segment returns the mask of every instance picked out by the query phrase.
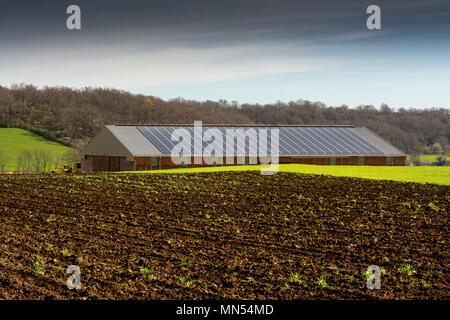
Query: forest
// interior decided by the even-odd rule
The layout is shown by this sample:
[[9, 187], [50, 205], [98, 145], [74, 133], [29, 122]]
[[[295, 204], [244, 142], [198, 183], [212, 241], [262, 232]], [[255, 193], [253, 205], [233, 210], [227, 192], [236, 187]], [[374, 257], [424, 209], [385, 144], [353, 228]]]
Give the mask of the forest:
[[222, 100], [214, 101], [197, 101], [180, 98], [164, 100], [155, 96], [138, 94], [110, 88], [86, 88], [76, 89], [65, 87], [47, 87], [39, 88], [33, 85], [17, 84], [8, 88], [0, 86], [0, 127], [14, 127], [23, 128], [39, 134], [50, 140], [58, 141], [79, 149], [84, 145], [106, 124], [192, 124], [194, 120], [202, 120], [204, 124], [294, 124], [319, 125], [346, 124], [366, 127], [409, 154], [432, 153], [441, 153], [448, 154], [450, 150], [450, 110], [443, 108], [411, 109], [402, 108], [394, 109], [385, 104], [378, 107], [371, 105], [361, 105], [355, 108], [351, 108], [345, 105], [337, 106], [328, 106], [322, 103], [299, 99], [295, 101], [274, 103], [261, 105]]

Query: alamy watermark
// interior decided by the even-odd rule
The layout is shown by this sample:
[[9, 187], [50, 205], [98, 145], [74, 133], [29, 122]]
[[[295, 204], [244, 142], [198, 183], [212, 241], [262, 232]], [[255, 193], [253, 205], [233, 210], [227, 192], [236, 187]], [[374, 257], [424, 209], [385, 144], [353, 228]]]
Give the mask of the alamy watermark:
[[79, 6], [77, 5], [71, 5], [67, 7], [66, 12], [66, 13], [70, 15], [67, 19], [66, 22], [67, 29], [72, 30], [80, 30], [81, 28], [81, 10]]
[[[66, 21], [67, 29], [72, 30], [81, 30], [81, 10], [80, 6], [76, 5], [71, 5], [67, 7], [66, 12], [69, 16]], [[369, 5], [366, 10], [366, 14], [370, 14], [366, 21], [366, 25], [369, 30], [381, 30], [381, 8], [377, 5]]]
[[72, 290], [74, 289], [79, 290], [81, 287], [81, 272], [79, 266], [74, 265], [70, 265], [67, 269], [66, 272], [67, 274], [71, 274], [67, 280], [66, 285], [67, 283], [67, 288]]
[[[173, 163], [177, 165], [188, 165], [192, 163], [195, 165], [200, 165], [204, 163], [208, 165], [222, 165], [245, 164], [254, 165], [258, 164], [271, 166], [267, 167], [261, 167], [261, 175], [272, 175], [278, 173], [279, 157], [279, 129], [273, 128], [225, 128], [225, 136], [222, 131], [214, 127], [203, 130], [202, 121], [194, 121], [193, 136], [190, 131], [184, 128], [176, 128], [171, 134], [171, 141], [176, 143], [171, 152], [171, 158]], [[203, 148], [203, 143], [208, 144]]]
[[368, 275], [366, 283], [368, 289], [381, 289], [381, 270], [379, 266], [375, 265], [370, 265], [365, 273]]
[[[377, 5], [369, 5], [366, 10], [366, 14], [370, 14], [366, 21], [366, 25], [369, 30], [381, 30], [381, 8]], [[66, 8], [66, 13], [70, 15], [67, 19], [66, 22], [67, 29], [72, 30], [81, 30], [81, 8], [77, 5], [71, 5]]]
[[369, 30], [380, 30], [381, 28], [381, 10], [379, 6], [377, 5], [371, 5], [366, 9], [366, 13], [371, 15], [367, 18], [366, 25]]

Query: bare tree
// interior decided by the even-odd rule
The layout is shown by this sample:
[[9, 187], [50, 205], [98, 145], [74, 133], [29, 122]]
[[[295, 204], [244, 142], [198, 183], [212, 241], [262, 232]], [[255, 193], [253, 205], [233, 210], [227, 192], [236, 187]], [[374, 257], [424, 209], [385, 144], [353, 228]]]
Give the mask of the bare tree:
[[412, 153], [411, 155], [410, 162], [416, 166], [420, 166], [421, 164], [420, 158], [420, 154], [416, 153]]
[[53, 154], [48, 150], [41, 150], [40, 153], [41, 153], [42, 167], [43, 172], [47, 172], [48, 169], [50, 169], [53, 158]]
[[21, 150], [17, 158], [17, 170], [20, 172], [26, 172], [31, 170], [31, 157], [32, 159], [31, 152], [28, 150]]
[[24, 150], [22, 150], [18, 155], [16, 161], [16, 167], [18, 172], [20, 172], [24, 171]]
[[63, 162], [62, 157], [61, 155], [55, 155], [57, 156], [53, 157], [50, 165], [55, 169], [57, 169], [62, 162]]
[[0, 151], [0, 172], [4, 172], [5, 170], [6, 165], [9, 160], [9, 157], [7, 153], [3, 151]]
[[34, 172], [36, 173], [40, 173], [42, 170], [42, 155], [41, 150], [34, 149], [32, 153], [32, 167]]
[[446, 144], [448, 145], [444, 145], [443, 148], [443, 154], [446, 155], [450, 155], [450, 144]]
[[68, 163], [72, 164], [76, 163], [80, 161], [80, 157], [79, 153], [76, 149], [72, 148], [63, 154], [61, 160], [65, 162], [63, 163]]
[[[37, 133], [50, 140], [63, 142], [63, 137], [70, 137], [71, 146], [76, 148], [88, 141], [98, 132], [105, 123], [191, 123], [195, 120], [201, 120], [205, 123], [213, 124], [224, 123], [237, 124], [241, 123], [268, 124], [345, 124], [365, 126], [407, 153], [416, 152], [439, 152], [450, 144], [448, 129], [450, 121], [450, 109], [394, 109], [385, 104], [377, 108], [371, 105], [363, 105], [356, 108], [350, 108], [345, 105], [334, 107], [328, 107], [321, 103], [301, 100], [260, 105], [224, 101], [198, 101], [179, 99], [163, 100], [157, 97], [131, 94], [127, 92], [105, 88], [85, 88], [79, 90], [61, 87], [46, 87], [42, 89], [27, 84], [18, 84], [10, 88], [0, 87], [0, 125], [21, 127]], [[448, 155], [450, 146], [443, 151]]]

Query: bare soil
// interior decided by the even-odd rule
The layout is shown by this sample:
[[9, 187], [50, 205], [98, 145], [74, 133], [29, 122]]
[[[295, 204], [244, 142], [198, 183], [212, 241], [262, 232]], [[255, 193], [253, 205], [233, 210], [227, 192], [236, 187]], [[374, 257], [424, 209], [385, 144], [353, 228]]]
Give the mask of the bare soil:
[[[113, 174], [60, 176], [20, 175], [0, 175], [0, 299], [420, 299], [449, 299], [449, 232], [450, 186], [443, 186], [281, 173], [273, 176], [262, 176], [255, 172], [231, 172], [198, 174]], [[382, 274], [380, 291], [366, 288], [366, 270], [371, 265], [380, 266]], [[69, 290], [66, 285], [68, 265], [78, 265], [81, 270], [81, 290]]]

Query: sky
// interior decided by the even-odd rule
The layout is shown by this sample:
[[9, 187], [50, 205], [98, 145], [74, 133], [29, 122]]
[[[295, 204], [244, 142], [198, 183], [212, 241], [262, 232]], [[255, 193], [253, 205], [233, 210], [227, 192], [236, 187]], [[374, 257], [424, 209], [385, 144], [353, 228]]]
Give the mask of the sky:
[[[395, 108], [450, 108], [450, 0], [411, 1], [407, 0], [374, 1], [356, 0], [316, 0], [312, 1], [286, 0], [163, 0], [159, 1], [77, 0], [0, 0], [0, 85], [7, 86], [17, 83], [33, 84], [37, 86], [108, 87], [170, 99], [178, 97], [197, 100], [215, 100], [224, 99], [241, 103], [269, 103], [302, 99], [322, 102], [331, 106], [347, 105], [351, 107], [368, 104], [378, 107], [383, 103]], [[368, 6], [376, 4], [381, 8], [381, 30], [369, 30], [366, 25]], [[66, 25], [68, 5], [78, 5], [81, 10], [81, 30], [69, 30]]]

